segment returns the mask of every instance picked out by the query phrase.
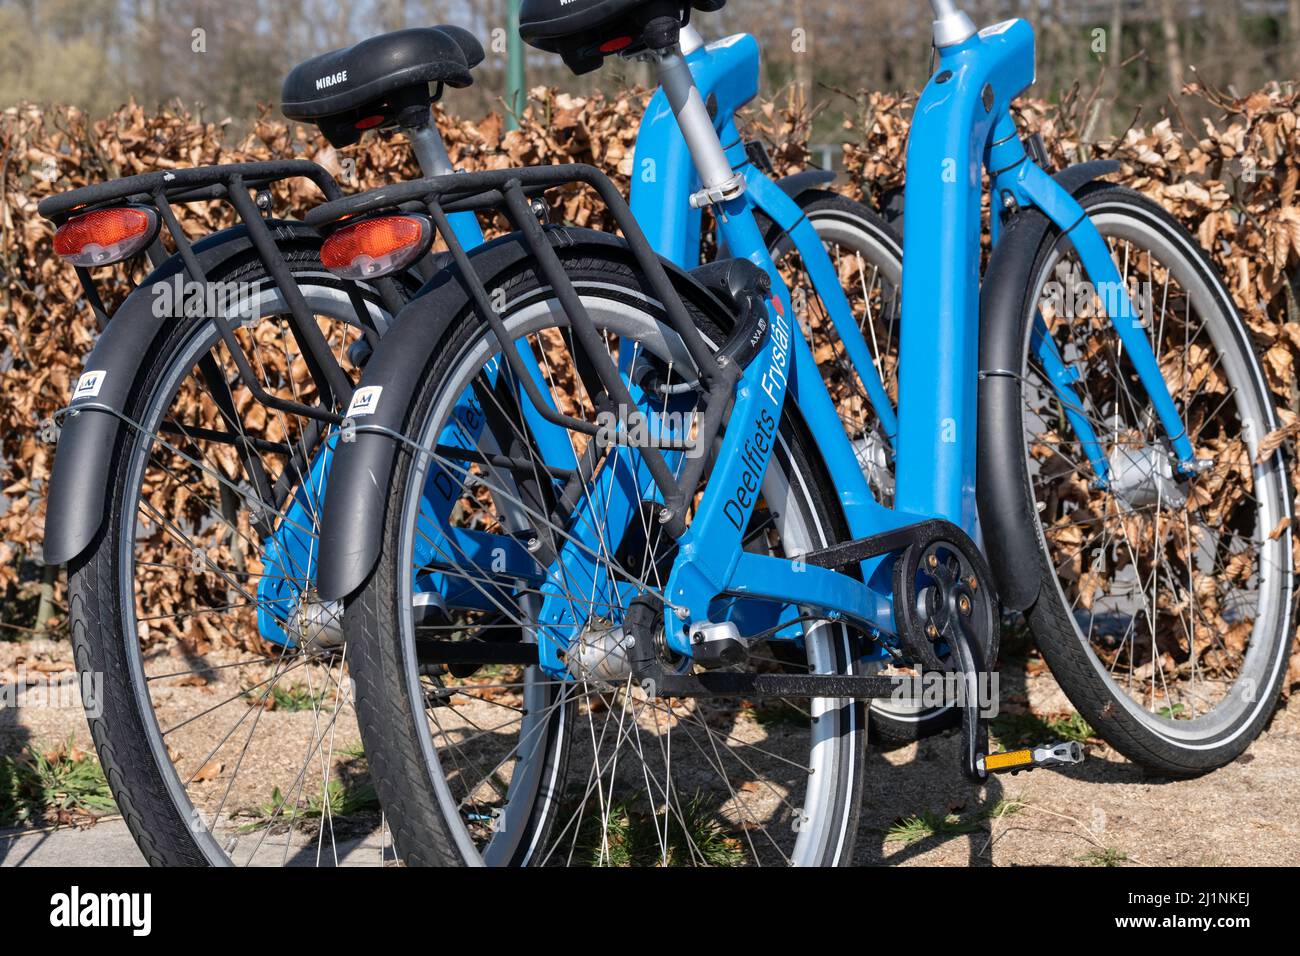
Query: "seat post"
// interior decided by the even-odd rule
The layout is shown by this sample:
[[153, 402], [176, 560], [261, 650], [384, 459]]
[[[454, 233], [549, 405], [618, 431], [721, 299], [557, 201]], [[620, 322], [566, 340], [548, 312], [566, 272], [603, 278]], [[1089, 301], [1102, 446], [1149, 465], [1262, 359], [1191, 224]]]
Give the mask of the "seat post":
[[962, 44], [975, 34], [976, 30], [971, 18], [957, 6], [956, 0], [931, 0], [934, 17], [932, 32], [933, 36], [933, 44], [938, 50]]
[[703, 38], [695, 27], [688, 23], [681, 27], [679, 41], [682, 53], [688, 55], [701, 47], [705, 45]]
[[700, 192], [690, 197], [691, 205], [697, 207], [733, 199], [741, 195], [745, 188], [745, 177], [733, 170], [679, 44], [680, 23], [670, 17], [650, 22], [646, 30], [647, 51], [645, 55], [655, 66], [659, 83], [663, 89], [686, 142], [703, 187]]
[[418, 125], [406, 127], [422, 175], [426, 178], [450, 174], [454, 172], [448, 151], [432, 116], [430, 108], [425, 122]]

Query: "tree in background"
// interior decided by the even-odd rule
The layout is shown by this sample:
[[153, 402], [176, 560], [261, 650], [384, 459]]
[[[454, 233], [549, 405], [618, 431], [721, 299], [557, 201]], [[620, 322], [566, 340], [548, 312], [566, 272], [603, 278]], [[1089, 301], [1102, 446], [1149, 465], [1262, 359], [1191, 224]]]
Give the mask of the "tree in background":
[[[449, 21], [474, 30], [489, 52], [474, 89], [452, 93], [455, 110], [472, 115], [498, 105], [505, 83], [506, 0], [75, 0], [0, 0], [0, 107], [22, 100], [71, 103], [99, 113], [133, 95], [146, 106], [177, 98], [203, 107], [208, 118], [255, 116], [257, 102], [275, 102], [283, 73], [301, 59], [381, 31]], [[1077, 83], [1090, 90], [1099, 83], [1116, 108], [1098, 113], [1098, 135], [1120, 131], [1140, 108], [1148, 117], [1165, 109], [1184, 81], [1197, 80], [1244, 93], [1273, 79], [1300, 79], [1300, 0], [967, 0], [966, 7], [979, 24], [1019, 15], [1031, 19], [1038, 31], [1039, 96], [1056, 97]], [[786, 91], [815, 107], [837, 98], [836, 90], [917, 90], [930, 71], [929, 5], [921, 0], [735, 0], [718, 14], [696, 14], [702, 30], [711, 37], [742, 30], [755, 34], [764, 46], [764, 92], [771, 96]], [[554, 84], [576, 92], [649, 81], [640, 65], [614, 61], [603, 70], [578, 79], [567, 74], [556, 58], [529, 51], [528, 82]], [[818, 129], [831, 136], [837, 110], [829, 109]]]

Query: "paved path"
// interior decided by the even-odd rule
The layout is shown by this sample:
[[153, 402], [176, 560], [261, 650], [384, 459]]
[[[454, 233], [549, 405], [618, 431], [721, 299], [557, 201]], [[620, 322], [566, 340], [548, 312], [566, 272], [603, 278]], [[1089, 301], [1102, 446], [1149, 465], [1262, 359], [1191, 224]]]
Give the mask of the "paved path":
[[[1298, 692], [1247, 752], [1231, 764], [1197, 779], [1174, 780], [1144, 771], [1103, 745], [1088, 745], [1088, 760], [1062, 772], [1043, 771], [995, 778], [982, 788], [971, 786], [957, 774], [957, 740], [951, 734], [892, 752], [873, 751], [868, 758], [868, 779], [857, 844], [857, 864], [945, 866], [1122, 865], [1161, 866], [1300, 866], [1300, 815], [1295, 796], [1300, 790], [1300, 696]], [[953, 830], [906, 842], [889, 832], [899, 819], [924, 812], [953, 821]]]
[[[0, 830], [0, 867], [32, 866], [119, 867], [146, 866], [145, 862], [121, 817], [105, 818], [92, 826], [34, 830], [28, 829]], [[338, 847], [341, 862], [346, 865], [379, 866], [379, 844], [377, 832], [364, 838], [339, 842]], [[313, 866], [316, 862], [316, 849], [304, 838], [294, 840], [292, 865]], [[268, 865], [279, 865], [283, 855], [283, 843], [278, 846], [267, 845], [257, 859]], [[392, 849], [389, 843], [385, 856], [391, 863]]]
[[145, 862], [123, 821], [119, 817], [99, 821], [96, 825], [84, 828], [67, 827], [41, 830], [0, 830], [0, 867], [30, 866], [119, 867], [146, 866]]
[[[868, 759], [866, 792], [857, 843], [857, 864], [974, 866], [1123, 864], [1217, 866], [1300, 865], [1300, 693], [1298, 689], [1246, 754], [1217, 772], [1192, 780], [1173, 780], [1146, 773], [1103, 745], [1090, 745], [1088, 761], [1063, 773], [1044, 772], [998, 778], [982, 789], [970, 786], [957, 773], [957, 738], [949, 735], [888, 752], [872, 746]], [[137, 866], [144, 863], [121, 819], [109, 818], [92, 827], [0, 832], [0, 866], [38, 865]], [[79, 708], [0, 710], [0, 753], [15, 752], [24, 744], [72, 740], [88, 750], [89, 734]], [[1070, 706], [1045, 670], [1040, 675], [1007, 691], [1009, 699], [1019, 698], [1037, 713], [1067, 713]], [[905, 842], [894, 831], [897, 821], [927, 812], [936, 820], [951, 819], [949, 830]], [[339, 848], [348, 862], [378, 865], [378, 845], [373, 835]], [[293, 850], [302, 865], [314, 864], [315, 852], [295, 843]]]

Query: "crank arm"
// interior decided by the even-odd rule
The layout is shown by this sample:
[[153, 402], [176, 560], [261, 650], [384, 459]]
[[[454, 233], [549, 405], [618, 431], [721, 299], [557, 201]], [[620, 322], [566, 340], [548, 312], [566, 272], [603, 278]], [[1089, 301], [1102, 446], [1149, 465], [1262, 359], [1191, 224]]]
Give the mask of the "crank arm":
[[981, 712], [981, 702], [979, 698], [979, 678], [985, 666], [982, 652], [975, 642], [971, 641], [964, 629], [958, 627], [950, 636], [952, 641], [951, 657], [964, 683], [964, 692], [961, 697], [961, 720], [960, 729], [962, 769], [965, 776], [976, 782], [986, 779], [988, 771], [985, 766], [985, 756], [988, 751], [987, 723]]
[[1080, 763], [1084, 760], [1083, 748], [1078, 742], [1060, 742], [998, 753], [989, 753], [987, 727], [978, 696], [978, 677], [984, 666], [979, 648], [963, 632], [959, 631], [954, 643], [953, 656], [966, 683], [966, 693], [962, 696], [961, 729], [963, 773], [975, 782], [986, 780], [989, 774], [1012, 773], [1040, 768], [1059, 768]]

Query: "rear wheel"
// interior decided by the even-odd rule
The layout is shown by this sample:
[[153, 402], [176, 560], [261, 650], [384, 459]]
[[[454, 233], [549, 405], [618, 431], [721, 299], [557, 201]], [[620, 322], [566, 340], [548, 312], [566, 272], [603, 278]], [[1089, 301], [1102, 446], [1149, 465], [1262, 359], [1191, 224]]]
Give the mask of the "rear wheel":
[[[363, 733], [398, 848], [408, 864], [629, 865], [845, 864], [850, 860], [861, 783], [865, 712], [860, 703], [836, 700], [671, 700], [648, 696], [620, 664], [619, 630], [630, 598], [659, 596], [672, 558], [672, 542], [656, 532], [654, 489], [643, 474], [636, 479], [645, 506], [618, 513], [612, 482], [636, 457], [606, 452], [576, 484], [547, 471], [538, 450], [544, 443], [518, 399], [495, 338], [471, 312], [457, 317], [428, 359], [404, 431], [430, 453], [402, 449], [388, 496], [382, 557], [364, 588], [348, 602], [346, 616]], [[690, 414], [702, 403], [689, 362], [640, 276], [620, 260], [569, 254], [565, 267], [630, 383], [657, 376], [672, 407], [647, 399], [651, 411]], [[843, 532], [835, 501], [813, 480], [819, 469], [794, 424], [786, 422], [745, 546], [776, 555], [831, 543]], [[486, 283], [504, 292], [503, 318], [516, 342], [536, 355], [546, 393], [564, 413], [592, 420], [595, 407], [568, 345], [563, 312], [530, 268]], [[452, 544], [468, 531], [525, 541], [586, 542], [575, 551], [595, 569], [592, 589], [573, 583], [574, 565], [538, 567], [548, 583], [529, 585]], [[745, 667], [850, 674], [856, 640], [842, 627], [812, 622], [801, 627], [798, 640], [760, 644]], [[536, 644], [553, 596], [579, 637], [567, 647], [571, 679], [554, 678], [535, 665], [489, 663], [503, 645]], [[438, 484], [457, 501], [441, 529], [430, 523], [428, 489]], [[571, 522], [560, 524], [536, 502], [553, 502], [566, 486], [578, 504]], [[707, 337], [717, 343], [729, 318], [690, 308]], [[587, 436], [564, 429], [564, 439], [580, 461], [587, 448]], [[457, 646], [456, 664], [430, 663], [432, 651], [446, 655], [448, 641]]]
[[[336, 609], [311, 599], [318, 510], [324, 480], [320, 465], [331, 427], [259, 404], [240, 378], [213, 322], [202, 316], [177, 316], [151, 349], [125, 408], [127, 419], [109, 480], [109, 516], [96, 542], [69, 568], [70, 620], [78, 669], [103, 683], [89, 723], [107, 778], [132, 834], [151, 865], [324, 865], [380, 862], [387, 842], [360, 748]], [[209, 276], [212, 287], [230, 291], [222, 300], [239, 343], [265, 392], [312, 405], [316, 390], [287, 321], [288, 307], [257, 259]], [[290, 270], [338, 361], [361, 336], [351, 294], [357, 294], [380, 329], [388, 320], [374, 290], [345, 283], [324, 270], [314, 249], [286, 250]]]

